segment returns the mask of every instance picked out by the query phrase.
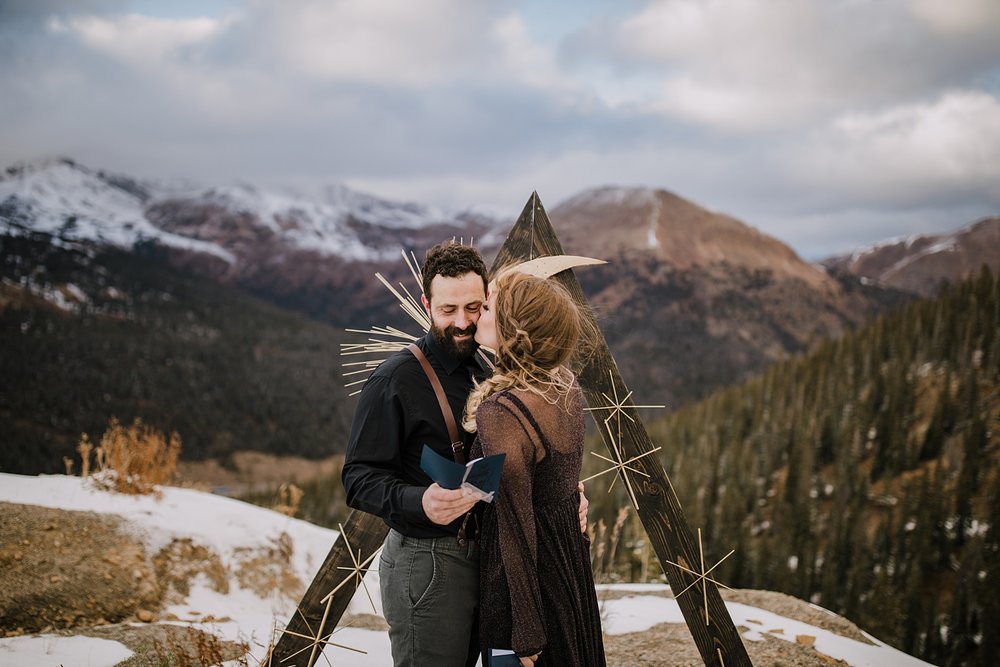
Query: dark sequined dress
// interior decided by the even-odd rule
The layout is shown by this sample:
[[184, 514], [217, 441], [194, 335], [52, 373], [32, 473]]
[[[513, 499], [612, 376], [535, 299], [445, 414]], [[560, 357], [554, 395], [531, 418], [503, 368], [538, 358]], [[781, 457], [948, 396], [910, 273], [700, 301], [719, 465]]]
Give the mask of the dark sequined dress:
[[605, 666], [599, 608], [590, 564], [589, 541], [580, 531], [578, 482], [582, 464], [584, 433], [583, 401], [578, 386], [566, 400], [554, 406], [533, 393], [514, 389], [500, 392], [483, 401], [477, 412], [477, 437], [470, 451], [470, 458], [506, 452], [500, 490], [492, 503], [486, 505], [482, 519], [481, 548], [480, 639], [484, 652], [491, 648], [513, 649], [521, 657], [541, 652], [537, 665]]

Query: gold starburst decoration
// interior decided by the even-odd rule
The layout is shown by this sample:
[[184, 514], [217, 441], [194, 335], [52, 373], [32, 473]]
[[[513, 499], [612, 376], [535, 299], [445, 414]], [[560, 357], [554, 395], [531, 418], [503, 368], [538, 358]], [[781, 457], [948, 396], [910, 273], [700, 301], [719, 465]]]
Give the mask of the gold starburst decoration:
[[360, 586], [364, 589], [375, 614], [377, 610], [371, 594], [364, 579], [369, 565], [381, 551], [381, 547], [362, 561], [360, 549], [357, 553], [352, 547], [342, 524], [337, 524], [349, 555], [353, 564], [351, 567], [340, 566], [336, 569], [350, 571], [348, 575], [320, 601], [324, 606], [324, 611], [318, 628], [314, 631], [307, 619], [300, 609], [296, 610], [308, 630], [308, 635], [286, 629], [285, 634], [309, 640], [309, 644], [282, 660], [285, 663], [307, 650], [312, 649], [307, 664], [313, 665], [317, 657], [316, 652], [323, 650], [319, 647], [329, 645], [360, 653], [367, 652], [330, 641], [332, 635], [347, 626], [336, 628], [331, 632], [324, 635], [325, 629], [331, 606], [338, 591], [350, 582], [354, 582], [355, 591]]
[[664, 408], [664, 405], [628, 405], [627, 402], [634, 392], [630, 390], [623, 397], [619, 398], [616, 384], [615, 384], [613, 372], [609, 370], [608, 374], [611, 380], [613, 397], [603, 392], [601, 394], [608, 402], [608, 404], [600, 406], [586, 408], [585, 411], [611, 410], [611, 412], [604, 420], [605, 425], [609, 426], [611, 420], [615, 418], [617, 427], [617, 432], [620, 438], [621, 415], [635, 423], [635, 419], [625, 411], [625, 408], [643, 409], [660, 408]]
[[381, 547], [377, 549], [365, 560], [361, 562], [361, 552], [355, 553], [341, 523], [338, 525], [354, 567], [338, 566], [337, 569], [352, 572], [346, 577], [320, 601], [326, 603], [348, 582], [355, 581], [355, 591], [359, 586], [363, 588], [372, 606], [373, 613], [378, 613], [370, 592], [364, 579], [364, 575], [368, 572], [368, 566], [381, 551]]
[[[607, 431], [612, 459], [592, 451], [590, 453], [613, 465], [610, 467], [581, 481], [585, 482], [613, 471], [617, 474], [608, 489], [609, 493], [620, 476], [633, 505], [638, 510], [638, 504], [631, 481], [626, 471], [630, 471], [649, 478], [648, 474], [630, 465], [643, 458], [652, 454], [662, 448], [658, 447], [626, 460], [622, 451], [621, 440], [621, 417], [623, 416], [634, 423], [635, 419], [624, 410], [628, 408], [643, 409], [663, 408], [663, 405], [628, 405], [627, 402], [634, 392], [629, 390], [623, 397], [619, 397], [613, 373], [609, 370], [609, 376], [611, 380], [613, 397], [602, 391], [601, 395], [607, 400], [608, 404], [584, 409], [590, 412], [609, 410], [610, 412], [603, 422], [604, 427]], [[611, 426], [614, 419], [614, 427]]]
[[[323, 651], [320, 647], [331, 646], [367, 655], [367, 651], [334, 642], [330, 638], [336, 633], [353, 624], [336, 628], [324, 636], [323, 629], [327, 620], [333, 598], [329, 596], [325, 600], [324, 613], [318, 629], [314, 631], [304, 614], [300, 610], [296, 610], [301, 617], [311, 635], [304, 634], [285, 629], [284, 633], [293, 636], [308, 640], [310, 643], [282, 660], [282, 664], [286, 663], [307, 650], [311, 650], [307, 665], [313, 665], [317, 658], [317, 651]], [[321, 652], [328, 665], [333, 666], [328, 657]], [[271, 659], [269, 654], [267, 664], [271, 666]]]
[[[379, 355], [375, 358], [361, 361], [344, 363], [343, 367], [355, 369], [343, 373], [345, 377], [364, 375], [359, 379], [348, 382], [345, 386], [349, 388], [364, 383], [372, 371], [391, 354], [403, 349], [410, 343], [416, 341], [420, 337], [391, 326], [373, 326], [368, 329], [347, 329], [345, 331], [370, 336], [364, 343], [341, 343], [341, 356], [370, 355]], [[376, 277], [395, 297], [404, 311], [420, 328], [423, 334], [430, 330], [431, 320], [422, 305], [401, 282], [398, 290], [380, 273], [375, 273]], [[414, 254], [401, 249], [401, 254], [417, 285], [423, 285], [418, 263]], [[350, 394], [352, 396], [360, 392], [359, 388]]]
[[611, 445], [610, 449], [614, 458], [610, 458], [596, 452], [589, 453], [612, 464], [609, 468], [580, 481], [584, 483], [600, 476], [613, 472], [617, 473], [608, 490], [609, 494], [620, 476], [634, 508], [638, 509], [638, 504], [632, 483], [626, 471], [630, 471], [648, 478], [648, 474], [629, 465], [658, 451], [662, 448], [660, 446], [624, 461], [619, 444], [616, 440], [613, 432], [609, 429], [608, 437]]
[[667, 560], [666, 562], [694, 576], [695, 580], [674, 597], [678, 598], [693, 587], [700, 583], [702, 584], [703, 601], [706, 626], [710, 625], [710, 621], [707, 598], [707, 581], [728, 590], [732, 590], [731, 588], [708, 576], [715, 569], [730, 556], [736, 551], [732, 550], [710, 568], [706, 570], [705, 565], [705, 561], [701, 529], [697, 529], [700, 563], [700, 572], [691, 569], [683, 565]]

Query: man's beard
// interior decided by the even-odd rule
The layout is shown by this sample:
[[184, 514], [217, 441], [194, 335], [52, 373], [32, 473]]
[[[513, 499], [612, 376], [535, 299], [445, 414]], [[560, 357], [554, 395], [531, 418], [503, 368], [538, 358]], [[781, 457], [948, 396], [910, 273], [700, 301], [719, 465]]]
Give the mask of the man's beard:
[[[465, 329], [460, 329], [452, 325], [442, 329], [432, 322], [431, 331], [436, 341], [450, 356], [463, 361], [469, 358], [476, 352], [478, 345], [474, 338], [476, 331], [476, 324], [471, 324]], [[467, 334], [471, 337], [467, 341], [455, 342], [454, 336]]]

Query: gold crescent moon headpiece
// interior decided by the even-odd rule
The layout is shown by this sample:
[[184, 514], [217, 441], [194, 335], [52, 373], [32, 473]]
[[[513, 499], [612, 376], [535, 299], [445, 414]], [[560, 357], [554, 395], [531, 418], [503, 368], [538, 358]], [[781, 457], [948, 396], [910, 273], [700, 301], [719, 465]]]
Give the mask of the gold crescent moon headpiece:
[[604, 260], [580, 256], [562, 255], [553, 255], [540, 257], [507, 267], [490, 282], [489, 289], [493, 289], [496, 278], [510, 271], [515, 271], [542, 278], [548, 278], [564, 270], [576, 267], [605, 264]]

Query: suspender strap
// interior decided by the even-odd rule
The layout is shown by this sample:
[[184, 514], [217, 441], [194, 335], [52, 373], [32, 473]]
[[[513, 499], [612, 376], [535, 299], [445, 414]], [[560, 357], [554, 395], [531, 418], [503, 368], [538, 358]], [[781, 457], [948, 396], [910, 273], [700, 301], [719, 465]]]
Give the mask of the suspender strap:
[[458, 464], [466, 464], [464, 449], [464, 444], [459, 434], [455, 418], [440, 381], [422, 350], [416, 344], [410, 343], [407, 348], [420, 363], [432, 386], [436, 396], [448, 431], [455, 460]]

